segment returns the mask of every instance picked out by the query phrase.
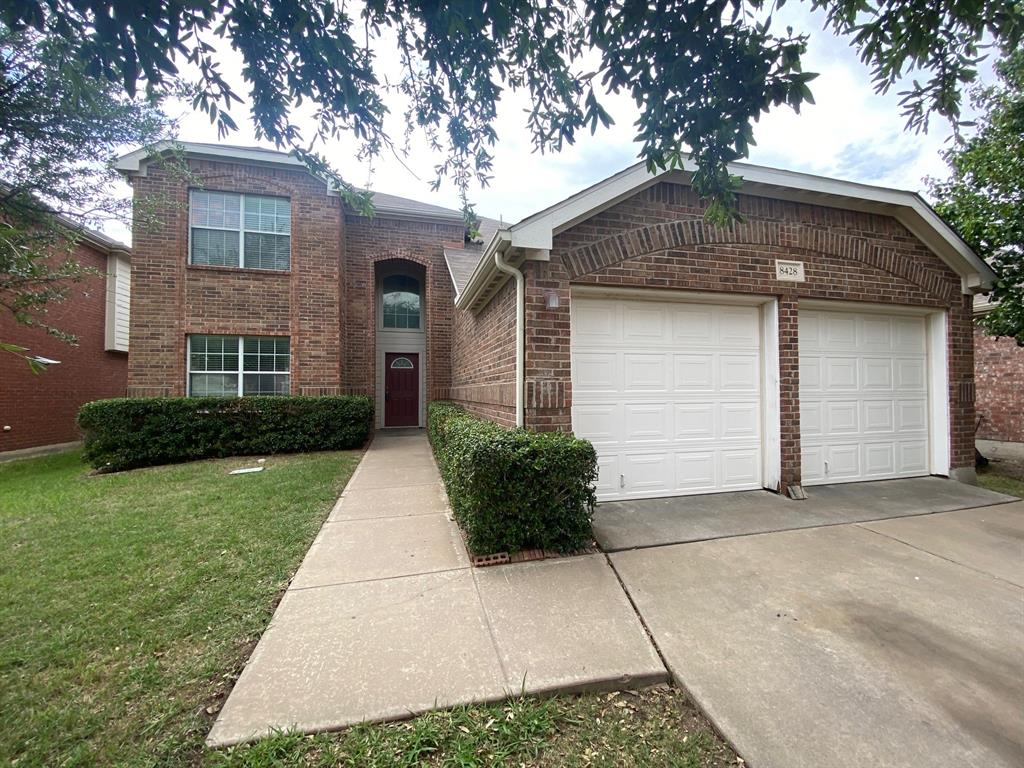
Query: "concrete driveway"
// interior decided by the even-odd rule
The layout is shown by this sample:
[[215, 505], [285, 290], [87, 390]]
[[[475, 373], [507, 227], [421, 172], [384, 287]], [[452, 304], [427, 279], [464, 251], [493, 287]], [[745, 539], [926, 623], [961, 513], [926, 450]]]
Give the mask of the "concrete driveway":
[[950, 512], [734, 537], [613, 553], [610, 558], [675, 679], [686, 688], [747, 761], [756, 768], [862, 768], [866, 766], [1024, 766], [1024, 501]]

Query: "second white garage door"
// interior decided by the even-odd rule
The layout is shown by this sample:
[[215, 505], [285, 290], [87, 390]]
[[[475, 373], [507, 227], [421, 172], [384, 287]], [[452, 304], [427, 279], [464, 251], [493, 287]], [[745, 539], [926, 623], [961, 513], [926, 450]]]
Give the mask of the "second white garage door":
[[598, 499], [602, 500], [658, 497], [761, 488], [761, 354], [760, 313], [757, 307], [689, 304], [574, 296], [571, 305], [572, 417], [574, 433], [594, 443], [599, 461]]
[[926, 320], [920, 317], [864, 313], [801, 310], [799, 317], [801, 442], [803, 484], [808, 485], [916, 476], [929, 474], [928, 375]]

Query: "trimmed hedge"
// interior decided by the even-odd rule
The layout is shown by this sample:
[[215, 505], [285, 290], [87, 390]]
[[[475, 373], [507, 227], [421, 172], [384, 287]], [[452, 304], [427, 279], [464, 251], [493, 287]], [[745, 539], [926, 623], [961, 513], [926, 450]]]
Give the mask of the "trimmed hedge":
[[428, 431], [456, 520], [465, 533], [470, 550], [478, 555], [542, 548], [565, 552], [578, 549], [592, 543], [592, 522], [595, 500], [594, 484], [597, 477], [596, 453], [591, 443], [561, 432], [539, 433], [518, 429], [507, 429], [471, 415], [455, 404], [435, 401], [428, 409]]
[[306, 397], [302, 396], [248, 396], [244, 397], [219, 397], [112, 399], [86, 403], [79, 411], [78, 424], [84, 434], [84, 457], [94, 468], [109, 471], [227, 456], [349, 449], [363, 445], [369, 436], [373, 420], [373, 405], [370, 398], [361, 396]]

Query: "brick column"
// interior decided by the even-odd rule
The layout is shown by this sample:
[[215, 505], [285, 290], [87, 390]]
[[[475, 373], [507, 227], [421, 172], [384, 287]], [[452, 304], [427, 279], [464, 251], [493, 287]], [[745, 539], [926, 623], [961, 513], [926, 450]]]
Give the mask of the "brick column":
[[801, 461], [799, 375], [799, 346], [798, 299], [794, 296], [780, 296], [778, 308], [779, 320], [779, 357], [781, 436], [781, 492], [785, 493], [788, 486], [801, 484]]

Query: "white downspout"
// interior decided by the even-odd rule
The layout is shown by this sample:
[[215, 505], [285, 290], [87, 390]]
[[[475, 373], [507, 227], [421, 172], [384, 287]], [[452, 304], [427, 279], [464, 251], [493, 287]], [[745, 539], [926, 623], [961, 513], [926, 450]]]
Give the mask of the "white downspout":
[[516, 427], [524, 427], [525, 413], [523, 396], [524, 390], [524, 356], [525, 320], [525, 281], [524, 276], [520, 270], [504, 262], [502, 253], [499, 249], [494, 255], [495, 265], [500, 272], [513, 276], [516, 284], [516, 357], [515, 380], [515, 395]]

